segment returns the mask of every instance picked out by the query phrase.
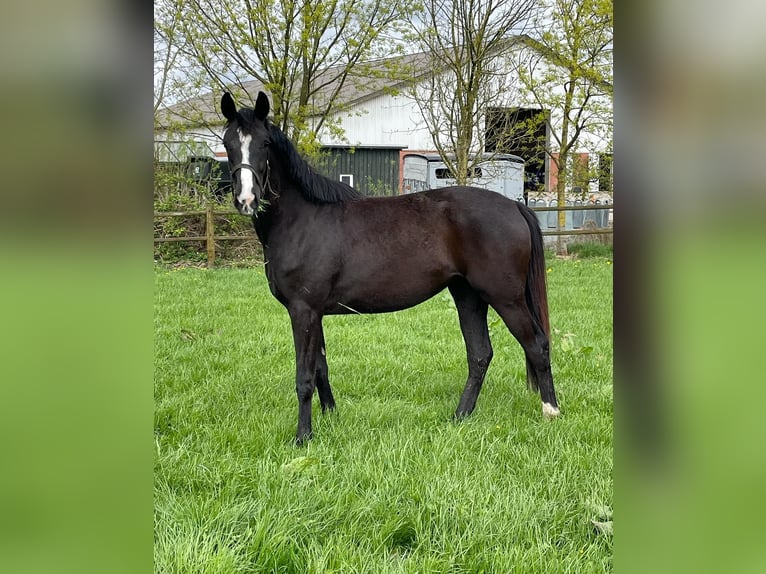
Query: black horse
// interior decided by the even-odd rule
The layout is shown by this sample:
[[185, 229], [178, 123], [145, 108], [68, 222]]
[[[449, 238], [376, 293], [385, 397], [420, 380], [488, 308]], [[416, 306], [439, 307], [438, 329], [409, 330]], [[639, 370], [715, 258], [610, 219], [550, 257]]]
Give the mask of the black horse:
[[255, 230], [263, 248], [266, 272], [272, 294], [286, 307], [290, 317], [295, 346], [298, 411], [297, 442], [310, 438], [312, 433], [312, 396], [316, 387], [323, 411], [336, 408], [328, 377], [322, 319], [329, 314], [390, 312], [414, 306], [448, 288], [455, 302], [467, 351], [468, 379], [454, 416], [462, 417], [472, 413], [493, 353], [487, 326], [488, 304], [494, 308], [525, 351], [529, 388], [540, 391], [544, 416], [559, 415], [549, 359], [549, 325], [542, 235], [535, 214], [525, 206], [489, 190], [457, 186], [386, 198], [364, 198], [353, 188], [319, 175], [304, 161], [282, 131], [267, 120], [270, 109], [268, 98], [260, 91], [254, 109], [238, 109], [228, 92], [221, 99], [221, 110], [227, 121], [223, 138], [233, 179], [234, 204], [241, 214], [252, 215]]

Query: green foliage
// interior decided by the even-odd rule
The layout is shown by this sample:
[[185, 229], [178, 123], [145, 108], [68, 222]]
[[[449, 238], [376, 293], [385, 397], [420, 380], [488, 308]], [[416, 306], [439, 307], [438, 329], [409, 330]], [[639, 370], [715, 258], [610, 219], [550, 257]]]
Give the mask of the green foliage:
[[155, 210], [190, 209], [200, 205], [211, 197], [208, 183], [196, 180], [187, 174], [187, 162], [154, 162], [154, 202]]
[[381, 180], [374, 180], [368, 175], [366, 183], [366, 195], [370, 197], [375, 197], [392, 196], [397, 195], [397, 191], [389, 187], [387, 183]]
[[[214, 206], [216, 213], [214, 220], [215, 235], [244, 235], [248, 240], [239, 242], [227, 241], [219, 241], [216, 245], [216, 258], [222, 260], [241, 259], [239, 260], [260, 259], [261, 250], [254, 236], [251, 219], [234, 213], [227, 213], [230, 209], [229, 196], [225, 196], [223, 205], [212, 191], [212, 182], [197, 181], [185, 174], [185, 164], [155, 166], [154, 193], [154, 237], [204, 237], [206, 233], [206, 216], [204, 211], [211, 202]], [[154, 244], [154, 259], [167, 264], [174, 263], [199, 263], [207, 259], [206, 245], [202, 240], [178, 242], [162, 242]], [[187, 212], [199, 212], [181, 216], [155, 215], [164, 212]]]
[[325, 321], [329, 368], [338, 412], [322, 416], [315, 399], [314, 440], [300, 450], [292, 445], [296, 419], [292, 338], [287, 313], [270, 294], [263, 269], [158, 269], [155, 274], [155, 489], [154, 532], [156, 572], [202, 572], [399, 573], [448, 572], [523, 573], [612, 571], [611, 509], [613, 505], [611, 266], [605, 260], [550, 260], [548, 278], [552, 327], [569, 337], [553, 337], [553, 370], [563, 415], [554, 421], [542, 419], [539, 397], [526, 391], [524, 353], [505, 328], [492, 328], [495, 355], [474, 414], [459, 424], [450, 420], [466, 378], [465, 352], [455, 311], [446, 293], [410, 310], [383, 315], [328, 317]]

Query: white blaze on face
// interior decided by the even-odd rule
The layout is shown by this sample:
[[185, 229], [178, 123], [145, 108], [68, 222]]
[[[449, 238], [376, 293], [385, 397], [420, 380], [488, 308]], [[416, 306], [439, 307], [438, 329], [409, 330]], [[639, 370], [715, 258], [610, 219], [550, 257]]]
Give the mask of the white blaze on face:
[[[242, 205], [250, 205], [255, 198], [254, 190], [254, 174], [250, 169], [244, 168], [239, 171], [241, 185], [238, 200]], [[250, 164], [249, 151], [249, 147], [252, 139], [252, 135], [246, 135], [239, 132], [239, 136], [241, 147], [241, 164]]]

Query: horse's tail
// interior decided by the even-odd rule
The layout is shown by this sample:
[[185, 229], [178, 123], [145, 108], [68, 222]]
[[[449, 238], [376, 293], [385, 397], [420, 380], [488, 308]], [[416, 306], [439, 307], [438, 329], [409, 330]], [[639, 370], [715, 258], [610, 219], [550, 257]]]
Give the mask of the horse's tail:
[[[519, 209], [530, 230], [531, 250], [525, 289], [526, 302], [535, 323], [536, 329], [543, 333], [548, 341], [550, 341], [550, 330], [546, 280], [546, 271], [542, 231], [535, 213], [523, 204], [519, 203]], [[534, 371], [527, 358], [527, 383], [529, 388], [534, 391], [539, 391], [538, 381], [534, 375]]]

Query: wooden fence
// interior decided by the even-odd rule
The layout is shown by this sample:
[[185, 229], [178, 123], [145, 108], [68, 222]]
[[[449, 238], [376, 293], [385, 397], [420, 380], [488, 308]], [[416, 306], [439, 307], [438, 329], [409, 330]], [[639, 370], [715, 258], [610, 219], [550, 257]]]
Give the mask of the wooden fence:
[[[178, 211], [172, 212], [154, 212], [154, 219], [172, 217], [184, 217], [198, 215], [205, 215], [205, 235], [195, 236], [154, 237], [154, 243], [204, 241], [206, 245], [207, 257], [207, 267], [213, 267], [216, 256], [215, 245], [216, 241], [256, 240], [254, 232], [244, 235], [215, 235], [215, 215], [240, 215], [235, 209], [215, 209], [215, 203], [208, 203], [205, 210]], [[561, 230], [543, 230], [543, 236], [556, 236], [609, 234], [613, 233], [613, 227]], [[613, 209], [613, 204], [608, 205], [566, 206], [530, 207], [535, 212], [595, 210]]]

